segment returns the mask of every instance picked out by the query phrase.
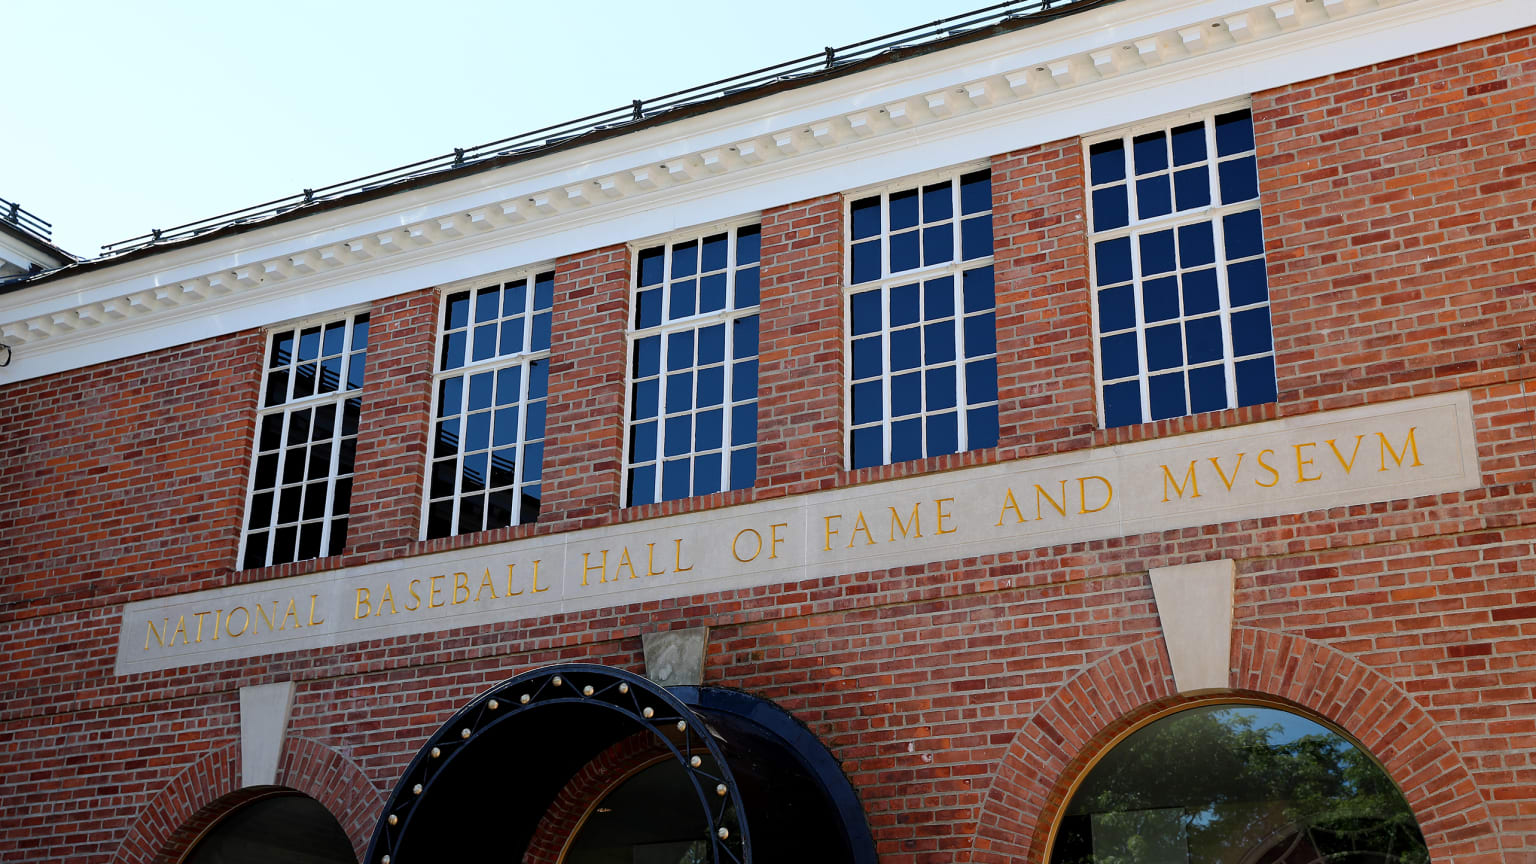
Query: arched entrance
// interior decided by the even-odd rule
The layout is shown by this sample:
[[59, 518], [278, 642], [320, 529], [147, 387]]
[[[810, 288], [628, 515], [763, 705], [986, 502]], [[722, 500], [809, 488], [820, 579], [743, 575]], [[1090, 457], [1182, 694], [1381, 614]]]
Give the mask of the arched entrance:
[[350, 840], [335, 817], [317, 800], [294, 790], [274, 787], [246, 793], [249, 799], [231, 809], [206, 829], [181, 860], [183, 864], [267, 864], [276, 860], [295, 864], [357, 864]]

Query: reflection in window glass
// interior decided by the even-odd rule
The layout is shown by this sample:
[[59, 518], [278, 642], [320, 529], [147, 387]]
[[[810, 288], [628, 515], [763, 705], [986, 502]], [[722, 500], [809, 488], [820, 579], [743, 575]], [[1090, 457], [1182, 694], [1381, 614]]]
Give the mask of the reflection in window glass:
[[[705, 864], [716, 860], [709, 840], [710, 814], [702, 812], [694, 781], [677, 761], [668, 759], [637, 771], [613, 789], [587, 814], [561, 860], [565, 864]], [[740, 860], [739, 834], [724, 844], [726, 851]], [[698, 771], [710, 776], [719, 773], [713, 760], [706, 756]], [[727, 811], [734, 811], [735, 803], [726, 803]]]
[[1367, 753], [1328, 727], [1294, 714], [1272, 708], [1240, 705], [1197, 707], [1156, 720], [1127, 737], [1092, 768], [1066, 806], [1051, 854], [1052, 864], [1128, 864], [1135, 862], [1185, 862], [1201, 864], [1418, 864], [1429, 861], [1426, 846], [1411, 810], [1393, 782]]

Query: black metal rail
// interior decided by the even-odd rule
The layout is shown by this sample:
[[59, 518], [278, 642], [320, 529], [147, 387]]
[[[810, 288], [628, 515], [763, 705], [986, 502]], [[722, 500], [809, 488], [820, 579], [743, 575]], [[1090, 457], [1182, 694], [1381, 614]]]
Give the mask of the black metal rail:
[[589, 115], [435, 157], [258, 204], [102, 246], [103, 258], [158, 244], [181, 240], [240, 223], [256, 221], [321, 201], [329, 201], [396, 183], [500, 157], [523, 155], [549, 148], [590, 132], [607, 130], [655, 118], [659, 115], [776, 82], [803, 77], [900, 49], [927, 44], [1017, 18], [1042, 16], [1100, 0], [1010, 0], [984, 8], [839, 47], [827, 47], [823, 51], [745, 73]]
[[13, 226], [52, 245], [52, 224], [22, 208], [16, 203], [0, 199], [0, 220]]

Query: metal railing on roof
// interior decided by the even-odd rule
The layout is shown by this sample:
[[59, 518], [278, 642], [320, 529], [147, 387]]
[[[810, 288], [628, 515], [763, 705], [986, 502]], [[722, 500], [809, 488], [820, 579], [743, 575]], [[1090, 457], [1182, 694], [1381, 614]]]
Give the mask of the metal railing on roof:
[[805, 77], [891, 51], [938, 42], [967, 32], [1022, 17], [1046, 17], [1100, 0], [1011, 0], [840, 47], [827, 47], [823, 51], [745, 73], [570, 120], [405, 165], [198, 220], [102, 246], [103, 258], [162, 243], [182, 240], [237, 224], [254, 222], [321, 201], [328, 201], [500, 157], [525, 155], [555, 146], [585, 134], [634, 124], [673, 111], [781, 81]]
[[52, 244], [52, 224], [22, 208], [16, 203], [0, 199], [0, 220], [5, 222], [47, 243]]

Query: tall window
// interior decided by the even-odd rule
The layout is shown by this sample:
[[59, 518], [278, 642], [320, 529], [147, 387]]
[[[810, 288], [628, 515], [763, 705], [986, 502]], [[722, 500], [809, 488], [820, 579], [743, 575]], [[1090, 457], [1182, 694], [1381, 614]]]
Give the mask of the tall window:
[[550, 271], [444, 296], [425, 522], [427, 538], [451, 536], [535, 521], [540, 507], [554, 273]]
[[850, 465], [854, 469], [995, 446], [999, 436], [990, 172], [981, 170], [920, 185], [899, 187], [853, 200], [850, 205], [849, 288], [847, 293], [850, 370]]
[[748, 225], [639, 250], [636, 257], [630, 353], [630, 408], [627, 422], [626, 503], [631, 506], [753, 486], [756, 475], [760, 226]]
[[1092, 256], [1099, 382], [1104, 426], [1112, 427], [1276, 400], [1277, 392], [1259, 208], [1254, 138], [1250, 110], [1243, 109], [1088, 143]]
[[255, 445], [255, 455], [241, 556], [242, 567], [253, 568], [338, 554], [345, 546], [368, 332], [368, 314], [362, 313], [331, 321], [271, 333]]

